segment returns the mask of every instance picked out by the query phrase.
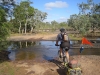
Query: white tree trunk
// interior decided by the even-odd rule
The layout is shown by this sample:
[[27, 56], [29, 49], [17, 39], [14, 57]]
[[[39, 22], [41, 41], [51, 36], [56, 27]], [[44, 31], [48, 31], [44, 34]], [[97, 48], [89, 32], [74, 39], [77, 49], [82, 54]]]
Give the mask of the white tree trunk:
[[25, 33], [26, 35], [27, 25], [27, 21], [26, 19], [25, 28]]
[[31, 24], [31, 34], [33, 31], [33, 26]]
[[19, 30], [19, 35], [21, 32], [21, 22], [18, 23], [20, 23]]

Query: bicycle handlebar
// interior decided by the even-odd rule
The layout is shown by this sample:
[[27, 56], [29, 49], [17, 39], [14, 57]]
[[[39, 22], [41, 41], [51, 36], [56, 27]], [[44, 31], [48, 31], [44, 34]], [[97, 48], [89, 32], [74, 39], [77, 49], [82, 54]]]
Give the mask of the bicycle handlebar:
[[56, 44], [55, 44], [55, 46], [61, 46]]

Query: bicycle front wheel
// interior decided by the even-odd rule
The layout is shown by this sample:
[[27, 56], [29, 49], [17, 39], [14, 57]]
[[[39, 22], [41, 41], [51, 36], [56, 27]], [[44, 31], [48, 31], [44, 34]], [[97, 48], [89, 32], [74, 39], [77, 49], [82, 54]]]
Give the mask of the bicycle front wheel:
[[65, 57], [64, 55], [63, 60], [66, 65], [68, 62], [68, 60], [66, 56]]

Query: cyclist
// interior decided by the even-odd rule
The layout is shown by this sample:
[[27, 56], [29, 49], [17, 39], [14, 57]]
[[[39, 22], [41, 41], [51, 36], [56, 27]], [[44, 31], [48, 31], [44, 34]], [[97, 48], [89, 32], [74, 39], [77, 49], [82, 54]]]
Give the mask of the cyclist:
[[[68, 51], [70, 47], [70, 43], [68, 35], [66, 33], [66, 36], [63, 36], [66, 32], [64, 28], [62, 28], [61, 27], [60, 32], [57, 36], [56, 40], [56, 44], [55, 44], [57, 47], [60, 40], [60, 59], [62, 56], [62, 51], [64, 47], [66, 51], [66, 53], [65, 53], [69, 64], [69, 55]], [[63, 41], [65, 40], [65, 37], [67, 41]]]

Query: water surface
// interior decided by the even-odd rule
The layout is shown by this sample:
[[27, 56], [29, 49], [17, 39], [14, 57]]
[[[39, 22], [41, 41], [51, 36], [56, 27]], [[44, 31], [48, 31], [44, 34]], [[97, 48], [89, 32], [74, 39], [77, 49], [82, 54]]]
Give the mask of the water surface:
[[[37, 41], [33, 42], [35, 41], [29, 42], [25, 41], [21, 42], [22, 41], [18, 42], [11, 42], [11, 43], [8, 48], [8, 51], [12, 52], [9, 54], [9, 58], [12, 60], [34, 60], [35, 58], [39, 58], [48, 60], [53, 59], [57, 57], [58, 57], [58, 53], [57, 53], [59, 49], [59, 47], [55, 46], [55, 41]], [[82, 51], [81, 55], [100, 55], [100, 49], [98, 48], [86, 48]], [[69, 54], [72, 55], [79, 55], [79, 50], [81, 49], [77, 48], [72, 48], [69, 50]], [[80, 44], [80, 42], [77, 42], [73, 41], [72, 40], [71, 45], [76, 44]]]

